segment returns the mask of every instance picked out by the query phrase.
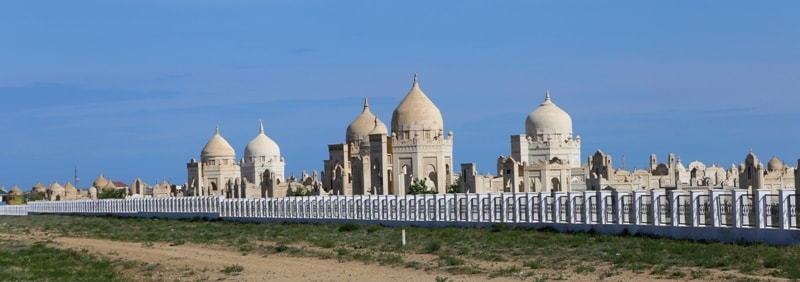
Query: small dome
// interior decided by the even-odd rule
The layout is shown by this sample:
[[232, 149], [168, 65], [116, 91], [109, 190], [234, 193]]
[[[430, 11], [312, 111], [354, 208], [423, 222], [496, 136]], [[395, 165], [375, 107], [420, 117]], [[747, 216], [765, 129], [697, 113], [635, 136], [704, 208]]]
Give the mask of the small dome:
[[682, 163], [680, 159], [681, 158], [678, 158], [676, 166], [676, 170], [683, 172], [686, 172], [687, 170], [685, 166]]
[[78, 189], [73, 185], [72, 185], [70, 181], [69, 181], [65, 184], [64, 188], [66, 192], [72, 193], [76, 193]]
[[277, 143], [264, 134], [263, 123], [260, 123], [260, 127], [258, 135], [251, 140], [247, 145], [245, 149], [244, 157], [247, 161], [250, 157], [265, 156], [269, 157], [276, 156], [280, 157], [280, 149]]
[[440, 110], [436, 106], [419, 87], [417, 76], [415, 73], [413, 84], [411, 89], [394, 111], [391, 122], [392, 132], [399, 133], [405, 130], [431, 130], [435, 132], [439, 131], [443, 131], [443, 119]]
[[211, 157], [228, 157], [235, 158], [235, 152], [232, 146], [220, 135], [219, 131], [219, 127], [217, 127], [214, 136], [210, 139], [201, 152], [201, 159], [204, 160]]
[[106, 184], [102, 187], [99, 188], [108, 189], [115, 189], [117, 188], [115, 184], [109, 179]]
[[561, 134], [572, 135], [572, 121], [569, 115], [550, 100], [550, 94], [548, 90], [546, 93], [545, 100], [540, 106], [529, 114], [526, 120], [526, 135], [536, 138], [540, 134]]
[[64, 187], [59, 184], [58, 182], [54, 182], [53, 184], [49, 186], [47, 190], [53, 193], [62, 193], [65, 191]]
[[768, 171], [778, 171], [783, 170], [784, 166], [782, 162], [775, 156], [773, 156], [771, 160], [768, 163]]
[[14, 185], [11, 190], [9, 194], [10, 195], [15, 195], [20, 196], [18, 195], [23, 195], [23, 193], [21, 189], [16, 185]]
[[[347, 128], [346, 133], [346, 143], [357, 142], [360, 138], [366, 141], [368, 140], [368, 136], [375, 127], [377, 122], [385, 131], [386, 125], [381, 121], [370, 111], [367, 98], [365, 98], [362, 112], [351, 122]], [[386, 132], [388, 133], [388, 129]]]
[[388, 135], [388, 130], [385, 124], [378, 119], [376, 117], [373, 123], [373, 128], [369, 133], [369, 135], [378, 134]]
[[94, 187], [102, 187], [106, 185], [108, 181], [105, 177], [104, 179], [103, 173], [101, 171], [100, 173], [96, 180], [95, 179], [92, 185]]
[[36, 192], [45, 192], [46, 190], [45, 186], [40, 182], [37, 182], [37, 184], [33, 186], [33, 191]]

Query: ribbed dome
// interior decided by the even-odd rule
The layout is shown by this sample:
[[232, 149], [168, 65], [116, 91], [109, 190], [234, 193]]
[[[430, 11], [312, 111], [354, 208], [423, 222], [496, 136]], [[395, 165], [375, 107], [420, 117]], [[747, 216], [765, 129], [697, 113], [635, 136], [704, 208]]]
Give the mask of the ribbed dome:
[[21, 189], [16, 185], [14, 185], [11, 190], [9, 194], [12, 195], [23, 195], [23, 193]]
[[369, 133], [369, 135], [378, 134], [382, 134], [386, 135], [388, 134], [388, 130], [385, 124], [382, 122], [376, 117], [373, 123], [373, 128]]
[[683, 172], [687, 171], [686, 167], [683, 165], [680, 159], [681, 158], [678, 158], [676, 166], [676, 170]]
[[526, 131], [527, 135], [535, 138], [539, 134], [561, 134], [572, 135], [572, 121], [569, 115], [550, 100], [550, 95], [548, 90], [546, 93], [545, 100], [539, 107], [529, 114], [526, 120]]
[[46, 190], [45, 186], [40, 182], [37, 182], [37, 184], [33, 186], [33, 191], [38, 192], [45, 192]]
[[[357, 142], [360, 138], [368, 142], [368, 136], [372, 130], [376, 127], [376, 123], [386, 131], [386, 125], [381, 121], [370, 111], [367, 98], [365, 98], [362, 112], [348, 125], [346, 132], [346, 143]], [[387, 131], [383, 133], [389, 133]]]
[[109, 179], [109, 181], [102, 187], [100, 188], [107, 189], [115, 189], [117, 188], [115, 184]]
[[783, 170], [784, 166], [782, 162], [775, 156], [773, 156], [771, 160], [768, 163], [768, 171], [776, 171]]
[[77, 192], [77, 188], [74, 185], [73, 186], [69, 180], [65, 185], [64, 188], [65, 191], [71, 193], [75, 193]]
[[102, 171], [97, 178], [93, 183], [92, 186], [100, 188], [105, 186], [107, 184], [108, 180], [105, 178], [104, 177]]
[[210, 157], [228, 157], [235, 158], [235, 152], [232, 146], [220, 135], [219, 131], [219, 127], [217, 127], [214, 136], [210, 139], [201, 152], [201, 159], [204, 160]]
[[47, 190], [53, 193], [63, 193], [65, 189], [57, 182], [55, 182], [50, 187], [49, 186]]
[[277, 143], [264, 134], [263, 123], [260, 123], [259, 134], [251, 140], [246, 146], [244, 155], [245, 159], [249, 159], [251, 157], [265, 156], [269, 157], [274, 156], [280, 156], [280, 149]]
[[413, 84], [411, 89], [394, 111], [393, 113], [391, 125], [392, 132], [399, 133], [404, 130], [422, 130], [443, 131], [443, 119], [440, 111], [436, 106], [425, 94], [420, 88], [418, 84], [418, 80], [415, 73]]

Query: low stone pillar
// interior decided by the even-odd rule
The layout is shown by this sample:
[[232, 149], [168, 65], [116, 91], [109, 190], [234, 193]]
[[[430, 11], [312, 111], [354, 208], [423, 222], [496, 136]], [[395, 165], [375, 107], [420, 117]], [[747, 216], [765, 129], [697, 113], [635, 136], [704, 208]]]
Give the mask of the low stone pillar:
[[643, 198], [648, 195], [647, 191], [640, 190], [632, 191], [632, 201], [631, 220], [632, 224], [636, 225], [640, 225], [649, 217], [649, 213], [647, 203]]
[[766, 228], [768, 220], [771, 220], [771, 216], [769, 216], [770, 200], [768, 196], [771, 191], [768, 189], [753, 189], [753, 208], [755, 216], [755, 227], [761, 229]]
[[594, 220], [592, 216], [592, 207], [591, 205], [592, 201], [591, 196], [596, 194], [595, 192], [589, 191], [584, 191], [583, 194], [583, 211], [584, 223], [588, 224], [592, 224], [593, 220]]
[[[568, 199], [567, 211], [568, 215], [567, 219], [569, 224], [574, 224], [580, 222], [576, 219], [579, 217], [585, 219], [582, 214], [580, 210], [577, 209], [582, 205], [582, 201], [579, 202], [579, 198], [583, 194], [580, 192], [568, 192], [567, 195]], [[577, 213], [580, 216], [576, 216]]]
[[785, 230], [790, 229], [791, 225], [792, 212], [791, 211], [791, 201], [796, 197], [795, 190], [790, 190], [780, 189], [779, 192], [780, 201], [779, 208], [779, 228]]
[[689, 191], [690, 197], [690, 201], [691, 203], [689, 211], [690, 217], [690, 226], [695, 227], [700, 226], [704, 224], [705, 212], [703, 208], [703, 203], [701, 203], [701, 196], [705, 196], [705, 192], [695, 190], [691, 190], [693, 191]]
[[565, 192], [551, 192], [551, 196], [553, 200], [552, 202], [551, 209], [553, 216], [553, 221], [551, 221], [555, 223], [559, 223], [563, 222], [562, 217], [563, 212], [562, 211], [562, 207], [560, 199], [566, 196]]
[[[669, 194], [670, 204], [670, 208], [672, 220], [671, 221], [672, 226], [681, 226], [681, 217], [685, 217], [686, 210], [682, 210], [680, 201], [687, 195], [686, 191], [676, 190], [672, 190]], [[689, 203], [691, 206], [691, 201]]]

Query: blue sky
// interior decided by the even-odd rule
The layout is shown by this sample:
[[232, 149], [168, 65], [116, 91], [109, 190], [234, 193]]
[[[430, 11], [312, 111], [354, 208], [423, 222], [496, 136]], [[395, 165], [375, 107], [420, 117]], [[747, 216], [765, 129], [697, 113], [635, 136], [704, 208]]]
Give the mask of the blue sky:
[[287, 164], [287, 174], [321, 169], [328, 145], [343, 142], [346, 126], [360, 113], [363, 97], [369, 97], [372, 111], [389, 123], [392, 111], [411, 87], [413, 73], [419, 73], [421, 87], [442, 111], [446, 130], [455, 131], [455, 163], [476, 162], [481, 172], [494, 172], [496, 158], [510, 152], [509, 135], [523, 134], [526, 115], [541, 103], [546, 89], [550, 89], [554, 102], [572, 115], [575, 134], [582, 136], [583, 159], [599, 148], [615, 157], [614, 165], [643, 168], [653, 152], [663, 161], [671, 151], [681, 157], [685, 165], [692, 160], [728, 165], [741, 162], [751, 148], [765, 163], [773, 155], [794, 166], [800, 155], [800, 132], [797, 125], [800, 84], [800, 4], [793, 1], [226, 1], [9, 1], [0, 2], [0, 127], [2, 131], [0, 185], [30, 188], [34, 183], [70, 180], [77, 165], [83, 189], [100, 173], [126, 183], [138, 177], [150, 183], [165, 178], [180, 185], [186, 180], [185, 162], [198, 155], [218, 124], [240, 158], [247, 142], [257, 134], [259, 118], [264, 120], [266, 133], [280, 145]]

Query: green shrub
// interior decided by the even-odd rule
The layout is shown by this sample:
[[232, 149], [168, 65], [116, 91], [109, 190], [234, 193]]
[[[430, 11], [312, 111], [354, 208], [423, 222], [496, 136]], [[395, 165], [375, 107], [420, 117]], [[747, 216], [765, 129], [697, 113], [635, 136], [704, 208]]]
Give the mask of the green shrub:
[[283, 244], [280, 244], [274, 247], [275, 252], [279, 252], [277, 253], [283, 252], [289, 249], [289, 247]]
[[429, 241], [425, 246], [422, 251], [422, 253], [429, 254], [434, 253], [441, 249], [441, 242], [435, 240], [433, 241]]
[[362, 226], [356, 223], [346, 223], [341, 225], [340, 225], [338, 229], [339, 232], [347, 232], [359, 230], [361, 227]]
[[451, 256], [447, 255], [440, 255], [439, 258], [439, 266], [456, 266], [465, 264], [465, 261], [456, 257]]
[[227, 266], [222, 269], [221, 272], [227, 275], [236, 275], [240, 273], [244, 270], [244, 267], [240, 265], [236, 264], [232, 264], [234, 265]]

